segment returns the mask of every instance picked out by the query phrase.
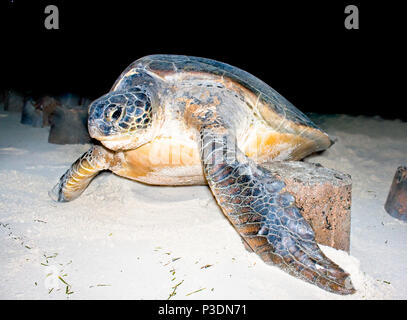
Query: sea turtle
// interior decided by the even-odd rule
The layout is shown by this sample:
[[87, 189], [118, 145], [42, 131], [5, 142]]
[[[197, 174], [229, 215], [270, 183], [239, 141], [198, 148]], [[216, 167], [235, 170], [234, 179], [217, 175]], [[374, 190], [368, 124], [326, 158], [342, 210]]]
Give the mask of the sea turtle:
[[320, 129], [306, 116], [267, 84], [250, 74], [236, 67], [210, 59], [189, 56], [169, 55], [150, 55], [137, 60], [124, 70], [109, 92], [91, 103], [89, 107], [88, 128], [91, 137], [100, 141], [102, 145], [94, 145], [71, 166], [50, 193], [54, 200], [62, 202], [73, 200], [81, 194], [94, 176], [103, 170], [110, 170], [120, 176], [155, 185], [187, 185], [208, 184], [219, 206], [247, 245], [267, 263], [278, 266], [290, 274], [335, 293], [350, 294], [355, 292], [348, 274], [324, 255], [315, 242], [314, 232], [295, 206], [295, 198], [285, 190], [285, 183], [260, 164], [274, 160], [299, 160], [314, 152], [326, 149], [332, 144], [330, 137]]

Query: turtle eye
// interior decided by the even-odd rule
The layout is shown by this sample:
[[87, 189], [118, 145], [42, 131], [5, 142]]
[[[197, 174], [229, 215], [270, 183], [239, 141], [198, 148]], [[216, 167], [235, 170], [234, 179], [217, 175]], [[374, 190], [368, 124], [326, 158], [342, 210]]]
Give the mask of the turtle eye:
[[124, 108], [115, 104], [110, 104], [106, 110], [106, 118], [107, 120], [116, 122], [117, 121], [122, 117]]
[[123, 108], [119, 107], [111, 114], [111, 118], [114, 120], [118, 120], [120, 118], [122, 111], [122, 109]]

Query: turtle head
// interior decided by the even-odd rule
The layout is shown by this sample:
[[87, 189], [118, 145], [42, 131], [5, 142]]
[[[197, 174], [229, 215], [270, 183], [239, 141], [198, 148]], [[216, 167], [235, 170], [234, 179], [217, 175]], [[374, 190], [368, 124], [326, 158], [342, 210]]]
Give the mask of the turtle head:
[[100, 141], [106, 147], [112, 150], [126, 150], [136, 148], [152, 140], [156, 132], [155, 117], [157, 100], [152, 92], [146, 88], [140, 87], [135, 87], [129, 90], [113, 91], [93, 101], [89, 107], [88, 128], [91, 137]]

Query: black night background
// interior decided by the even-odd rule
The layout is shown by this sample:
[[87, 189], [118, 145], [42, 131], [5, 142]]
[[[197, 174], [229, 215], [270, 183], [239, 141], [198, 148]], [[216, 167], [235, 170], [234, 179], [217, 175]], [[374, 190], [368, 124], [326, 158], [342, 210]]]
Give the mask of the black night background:
[[[255, 75], [273, 87], [301, 110], [307, 112], [377, 115], [386, 118], [407, 118], [402, 103], [396, 97], [403, 89], [403, 80], [397, 80], [396, 76], [402, 67], [402, 37], [401, 20], [396, 17], [402, 13], [396, 5], [388, 2], [375, 4], [370, 1], [353, 1], [360, 9], [360, 30], [347, 30], [344, 26], [346, 1], [313, 1], [309, 2], [273, 1], [267, 6], [261, 2], [229, 2], [209, 1], [182, 3], [171, 1], [157, 2], [147, 1], [125, 2], [118, 1], [94, 2], [54, 1], [2, 1], [1, 5], [1, 32], [2, 38], [1, 79], [0, 88], [24, 90], [35, 95], [71, 92], [96, 98], [107, 92], [120, 73], [133, 61], [145, 55], [157, 53], [168, 53], [200, 56], [219, 60], [234, 65]], [[45, 16], [44, 9], [47, 4], [58, 5], [60, 18], [58, 30], [47, 30], [44, 26]]]

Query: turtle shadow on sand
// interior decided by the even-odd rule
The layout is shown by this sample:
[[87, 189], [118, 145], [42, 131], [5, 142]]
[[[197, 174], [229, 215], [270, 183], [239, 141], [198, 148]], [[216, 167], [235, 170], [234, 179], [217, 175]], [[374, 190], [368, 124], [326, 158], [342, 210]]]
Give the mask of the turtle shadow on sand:
[[160, 202], [164, 203], [179, 202], [183, 202], [195, 200], [214, 200], [210, 190], [207, 186], [152, 186], [142, 183], [138, 183], [137, 187], [133, 187], [131, 190], [135, 197], [144, 201], [149, 202]]
[[[93, 187], [91, 193], [100, 192], [105, 186], [110, 179], [114, 186], [118, 183], [121, 183], [119, 187], [123, 192], [128, 193], [127, 198], [131, 200], [149, 203], [173, 203], [190, 201], [195, 200], [202, 201], [214, 201], [209, 188], [203, 185], [199, 186], [156, 186], [143, 183], [136, 183], [132, 180], [124, 177], [118, 177], [108, 171], [102, 171], [94, 180]], [[111, 190], [105, 190], [106, 193]]]

